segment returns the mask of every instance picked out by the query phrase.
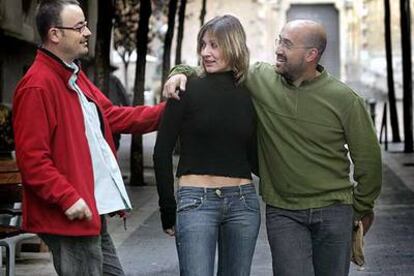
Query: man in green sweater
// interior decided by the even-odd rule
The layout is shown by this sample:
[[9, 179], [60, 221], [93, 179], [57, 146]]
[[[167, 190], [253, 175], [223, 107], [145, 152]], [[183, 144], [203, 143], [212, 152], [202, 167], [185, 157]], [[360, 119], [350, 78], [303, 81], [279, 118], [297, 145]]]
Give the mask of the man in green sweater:
[[[381, 152], [370, 117], [365, 108], [363, 99], [350, 88], [332, 76], [318, 63], [326, 46], [326, 32], [320, 24], [307, 20], [297, 20], [286, 23], [276, 41], [276, 65], [259, 62], [253, 65], [250, 69], [246, 84], [251, 92], [258, 118], [257, 136], [260, 177], [260, 193], [266, 204], [266, 221], [268, 238], [272, 254], [274, 275], [348, 275], [350, 262], [353, 220], [361, 220], [366, 233], [374, 219], [373, 204], [380, 192], [382, 180]], [[164, 95], [177, 98], [174, 93], [177, 87], [185, 89], [186, 78], [195, 72], [193, 68], [186, 66], [178, 66], [173, 71], [171, 77], [164, 87]], [[354, 166], [350, 178], [351, 162]]]

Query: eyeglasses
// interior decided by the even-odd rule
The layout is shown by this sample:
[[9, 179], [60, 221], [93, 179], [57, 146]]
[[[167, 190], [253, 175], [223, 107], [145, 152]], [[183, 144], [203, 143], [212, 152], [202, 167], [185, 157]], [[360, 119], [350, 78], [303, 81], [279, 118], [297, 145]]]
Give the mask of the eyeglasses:
[[275, 45], [278, 46], [282, 47], [288, 50], [299, 49], [306, 49], [315, 48], [312, 46], [295, 46], [290, 40], [282, 38], [280, 35], [279, 37], [275, 39]]
[[54, 28], [60, 29], [71, 30], [79, 32], [79, 33], [83, 33], [87, 27], [87, 23], [86, 21], [81, 25], [76, 27], [76, 26], [71, 27], [61, 26], [54, 26]]

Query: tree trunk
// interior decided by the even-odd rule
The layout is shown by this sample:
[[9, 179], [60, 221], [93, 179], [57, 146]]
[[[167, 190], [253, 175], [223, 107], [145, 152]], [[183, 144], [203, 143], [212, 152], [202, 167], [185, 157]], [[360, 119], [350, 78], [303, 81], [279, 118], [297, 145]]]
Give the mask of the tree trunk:
[[202, 6], [200, 14], [200, 26], [203, 26], [204, 24], [206, 12], [206, 0], [202, 0]]
[[392, 48], [391, 37], [391, 25], [390, 18], [391, 14], [390, 5], [390, 0], [384, 0], [384, 14], [385, 36], [386, 57], [387, 71], [388, 97], [389, 104], [390, 110], [390, 114], [392, 134], [392, 142], [402, 142], [399, 134], [399, 125], [396, 105], [396, 101], [394, 85], [393, 66]]
[[129, 88], [129, 82], [128, 78], [129, 78], [128, 72], [129, 64], [129, 60], [127, 61], [123, 61], [124, 69], [124, 79], [125, 87], [128, 92], [130, 91]]
[[97, 28], [96, 37], [94, 71], [94, 80], [96, 85], [104, 94], [108, 94], [109, 85], [110, 63], [110, 48], [112, 25], [113, 25], [112, 21], [114, 14], [114, 5], [112, 0], [106, 0], [104, 1], [98, 1], [98, 15]]
[[177, 39], [176, 54], [175, 65], [180, 64], [182, 63], [181, 59], [182, 45], [184, 28], [185, 18], [185, 13], [187, 0], [181, 0], [180, 3], [179, 11], [178, 16], [179, 17], [178, 22], [178, 28]]
[[411, 29], [410, 6], [410, 0], [400, 0], [400, 14], [401, 34], [403, 73], [403, 96], [404, 140], [404, 152], [409, 153], [413, 153], [413, 108], [412, 104], [413, 99], [412, 94], [412, 78], [411, 45]]
[[[145, 73], [146, 59], [148, 44], [149, 20], [152, 12], [151, 5], [151, 0], [141, 0], [140, 3], [139, 24], [137, 32], [137, 57], [134, 90], [133, 106], [145, 104], [144, 103]], [[133, 135], [131, 145], [131, 174], [130, 185], [139, 186], [145, 186], [143, 174], [143, 158], [142, 135]]]
[[171, 52], [171, 48], [174, 32], [175, 22], [175, 18], [177, 7], [177, 0], [170, 0], [169, 4], [168, 15], [168, 28], [165, 36], [164, 45], [163, 61], [162, 70], [162, 85], [163, 85], [169, 73], [170, 67]]
[[121, 57], [123, 63], [124, 69], [124, 85], [127, 91], [129, 91], [129, 79], [128, 81], [129, 76], [128, 71], [130, 59], [130, 55], [129, 53], [125, 51]]

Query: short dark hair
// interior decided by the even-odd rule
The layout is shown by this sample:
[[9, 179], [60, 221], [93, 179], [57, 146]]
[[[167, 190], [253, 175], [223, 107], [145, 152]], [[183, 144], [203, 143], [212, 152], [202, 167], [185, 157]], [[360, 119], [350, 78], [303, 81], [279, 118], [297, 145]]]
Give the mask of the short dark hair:
[[36, 26], [42, 42], [46, 42], [48, 32], [51, 27], [60, 25], [62, 24], [60, 15], [65, 5], [75, 5], [80, 6], [80, 3], [76, 0], [42, 0], [39, 4], [37, 8], [36, 15]]

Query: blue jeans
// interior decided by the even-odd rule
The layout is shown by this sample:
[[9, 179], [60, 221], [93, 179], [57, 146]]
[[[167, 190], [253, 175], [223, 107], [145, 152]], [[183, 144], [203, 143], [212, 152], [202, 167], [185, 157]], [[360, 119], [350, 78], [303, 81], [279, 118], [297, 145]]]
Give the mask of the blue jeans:
[[176, 242], [180, 267], [180, 276], [213, 276], [216, 246], [218, 242], [218, 276], [239, 276], [250, 275], [251, 264], [260, 225], [260, 207], [257, 195], [253, 183], [239, 186], [216, 188], [179, 187], [177, 193], [177, 203]]
[[102, 224], [100, 236], [83, 236], [79, 237], [73, 236], [66, 236], [46, 234], [39, 234], [40, 238], [46, 243], [52, 253], [54, 266], [58, 275], [63, 276], [91, 276], [112, 275], [123, 276], [124, 274], [122, 267], [116, 253], [115, 247], [107, 230], [107, 225], [105, 215], [101, 215]]
[[315, 275], [318, 276], [343, 276], [348, 275], [349, 271], [352, 239], [352, 232], [353, 210], [351, 205], [337, 204], [326, 207], [313, 209], [299, 210], [286, 210], [266, 205], [266, 222], [268, 239], [271, 249], [274, 275], [283, 276], [296, 275], [307, 276]]

